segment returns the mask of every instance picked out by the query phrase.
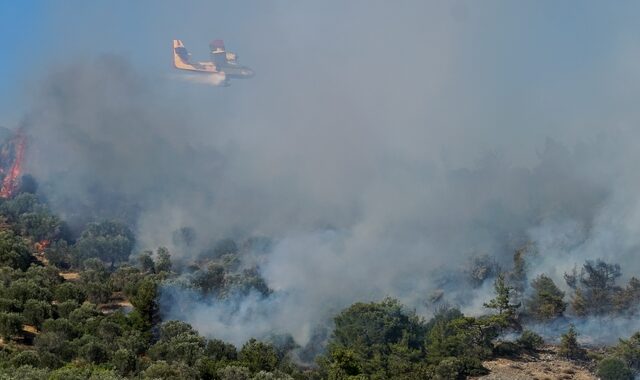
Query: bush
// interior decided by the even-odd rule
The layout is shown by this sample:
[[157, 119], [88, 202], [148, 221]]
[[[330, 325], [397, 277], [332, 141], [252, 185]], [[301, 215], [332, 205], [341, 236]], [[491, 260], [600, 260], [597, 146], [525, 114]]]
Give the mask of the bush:
[[450, 357], [444, 359], [439, 363], [435, 369], [436, 378], [443, 380], [455, 380], [463, 378], [464, 367], [462, 363], [458, 358], [454, 357]]
[[586, 351], [579, 346], [577, 339], [578, 334], [573, 325], [571, 325], [569, 329], [566, 333], [561, 336], [561, 340], [559, 350], [559, 355], [566, 358], [571, 359], [577, 360], [584, 359], [586, 355]]
[[247, 367], [237, 366], [228, 366], [218, 371], [218, 375], [221, 380], [250, 380], [250, 372]]
[[25, 302], [24, 307], [23, 315], [26, 323], [40, 328], [45, 320], [51, 317], [52, 312], [51, 305], [44, 301], [30, 299]]
[[59, 302], [63, 302], [73, 300], [80, 304], [86, 299], [86, 295], [82, 288], [78, 285], [70, 282], [66, 282], [57, 286], [54, 293], [54, 299]]
[[17, 353], [11, 358], [10, 362], [12, 366], [17, 367], [25, 366], [40, 367], [40, 359], [37, 352], [32, 350], [26, 350]]
[[62, 318], [67, 319], [71, 313], [75, 310], [81, 306], [74, 300], [70, 300], [68, 301], [62, 302], [56, 305], [56, 309], [58, 316], [58, 317]]
[[535, 319], [541, 321], [548, 321], [562, 316], [566, 308], [566, 304], [564, 301], [564, 293], [558, 288], [550, 277], [543, 274], [532, 281], [531, 285], [534, 291], [533, 294], [526, 304], [528, 314]]
[[514, 357], [519, 355], [522, 347], [518, 343], [509, 341], [501, 341], [496, 344], [494, 348], [494, 355], [501, 357]]
[[620, 343], [618, 345], [615, 349], [615, 355], [621, 359], [631, 368], [635, 370], [640, 370], [640, 332], [636, 332], [635, 334], [631, 336], [628, 340], [620, 339]]
[[528, 350], [532, 350], [534, 351], [540, 349], [544, 344], [544, 339], [538, 334], [530, 330], [525, 330], [517, 341], [518, 345], [522, 348]]
[[278, 358], [275, 349], [269, 344], [258, 341], [253, 338], [243, 345], [243, 346], [238, 355], [239, 361], [248, 367], [253, 372], [257, 372], [262, 370], [267, 371], [273, 371], [276, 367], [278, 363]]
[[7, 340], [17, 335], [21, 334], [22, 330], [23, 320], [21, 315], [17, 313], [8, 313], [0, 312], [0, 335]]
[[48, 371], [44, 369], [39, 369], [34, 367], [30, 365], [24, 365], [17, 368], [10, 368], [4, 369], [0, 371], [0, 379], [5, 380], [40, 380], [48, 378]]
[[175, 380], [182, 380], [197, 379], [198, 375], [196, 371], [180, 362], [176, 362], [169, 364], [163, 361], [157, 361], [147, 368], [143, 373], [143, 379], [152, 379]]
[[618, 358], [613, 357], [609, 357], [604, 359], [599, 363], [598, 368], [596, 375], [602, 380], [633, 380], [634, 378], [633, 373], [629, 367], [621, 360]]
[[115, 368], [119, 374], [124, 376], [131, 373], [135, 371], [137, 363], [137, 359], [134, 353], [129, 350], [125, 349], [119, 349], [113, 353], [111, 361]]
[[97, 364], [105, 362], [108, 360], [108, 352], [105, 346], [100, 342], [96, 340], [92, 340], [87, 343], [80, 348], [80, 354], [86, 361]]

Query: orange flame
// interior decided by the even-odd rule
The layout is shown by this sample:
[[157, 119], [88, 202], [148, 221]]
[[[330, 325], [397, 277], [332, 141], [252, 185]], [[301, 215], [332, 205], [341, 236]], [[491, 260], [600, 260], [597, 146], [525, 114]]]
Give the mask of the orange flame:
[[2, 186], [0, 189], [0, 197], [5, 198], [9, 198], [13, 196], [18, 188], [19, 184], [26, 147], [26, 137], [20, 129], [11, 142], [15, 149], [15, 154], [13, 162], [10, 168], [7, 172], [2, 182]]
[[35, 243], [35, 247], [37, 252], [39, 253], [43, 253], [49, 246], [51, 242], [50, 241], [50, 240], [45, 239]]

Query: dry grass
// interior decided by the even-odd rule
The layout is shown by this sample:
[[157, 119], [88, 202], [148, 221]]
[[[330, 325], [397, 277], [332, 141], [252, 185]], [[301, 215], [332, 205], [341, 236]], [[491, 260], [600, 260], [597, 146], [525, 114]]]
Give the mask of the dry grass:
[[555, 347], [549, 346], [537, 356], [526, 356], [516, 359], [499, 358], [485, 362], [484, 366], [491, 371], [490, 374], [480, 377], [474, 378], [485, 380], [567, 380], [571, 379], [580, 380], [595, 380], [598, 378], [590, 372], [586, 367], [559, 357], [557, 355]]
[[65, 280], [70, 281], [74, 281], [78, 280], [80, 276], [78, 272], [61, 272], [59, 273]]

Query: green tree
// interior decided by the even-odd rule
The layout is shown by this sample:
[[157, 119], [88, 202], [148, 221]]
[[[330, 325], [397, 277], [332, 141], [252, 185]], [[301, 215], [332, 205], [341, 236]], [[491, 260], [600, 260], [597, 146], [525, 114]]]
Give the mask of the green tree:
[[364, 371], [357, 355], [353, 350], [342, 348], [335, 348], [331, 354], [332, 355], [332, 359], [328, 366], [327, 370], [329, 379], [334, 379], [336, 380], [343, 379], [361, 374]]
[[544, 344], [544, 339], [538, 334], [530, 330], [524, 330], [520, 337], [518, 338], [517, 343], [521, 347], [527, 350], [537, 350], [541, 348]]
[[82, 303], [86, 299], [86, 295], [81, 286], [75, 283], [69, 282], [64, 282], [56, 287], [54, 291], [54, 299], [59, 302], [63, 302], [67, 301], [72, 300], [78, 303]]
[[126, 265], [122, 265], [115, 272], [111, 274], [109, 282], [110, 282], [110, 288], [114, 291], [122, 291], [129, 297], [134, 294], [140, 283], [144, 278], [144, 274], [137, 268]]
[[207, 341], [204, 354], [208, 357], [216, 361], [235, 361], [237, 358], [237, 351], [235, 346], [218, 339], [214, 339]]
[[42, 332], [35, 337], [34, 345], [37, 350], [44, 365], [48, 367], [55, 368], [62, 364], [62, 362], [68, 362], [76, 356], [76, 348], [64, 334], [55, 332]]
[[46, 208], [42, 208], [35, 212], [31, 212], [20, 215], [17, 224], [18, 229], [21, 235], [30, 237], [36, 241], [41, 241], [45, 240], [49, 241], [59, 236], [62, 227], [62, 223], [59, 218], [53, 215]]
[[163, 361], [157, 361], [148, 367], [142, 374], [143, 379], [181, 380], [194, 380], [198, 378], [198, 374], [196, 370], [182, 363], [178, 362], [170, 364]]
[[115, 368], [118, 373], [123, 376], [127, 376], [135, 372], [137, 365], [137, 358], [135, 354], [129, 350], [125, 349], [119, 349], [112, 354], [111, 362]]
[[12, 368], [0, 369], [0, 379], [5, 380], [38, 380], [47, 379], [49, 374], [46, 369], [42, 369], [29, 365], [23, 365], [16, 368]]
[[566, 308], [566, 304], [563, 299], [565, 294], [558, 288], [550, 277], [543, 274], [533, 280], [531, 284], [533, 292], [526, 305], [528, 314], [537, 321], [548, 321], [562, 316]]
[[69, 300], [57, 304], [55, 305], [55, 309], [59, 317], [67, 319], [71, 313], [75, 310], [80, 306], [77, 301], [73, 300]]
[[171, 272], [172, 265], [170, 257], [170, 254], [168, 249], [164, 247], [160, 247], [157, 251], [157, 259], [155, 263], [155, 272], [158, 273], [167, 272], [167, 273]]
[[238, 361], [249, 368], [251, 372], [266, 371], [272, 371], [275, 369], [279, 362], [277, 353], [275, 349], [272, 345], [252, 339], [244, 344], [238, 354]]
[[625, 288], [614, 293], [613, 300], [615, 313], [624, 315], [631, 316], [636, 312], [636, 307], [640, 302], [640, 280], [635, 277], [632, 277]]
[[152, 324], [156, 322], [158, 315], [158, 305], [156, 301], [157, 297], [157, 283], [151, 278], [147, 277], [141, 282], [136, 294], [131, 297], [131, 303], [149, 328]]
[[595, 315], [605, 315], [614, 310], [614, 297], [621, 290], [616, 285], [616, 281], [621, 275], [620, 265], [616, 264], [610, 264], [601, 260], [591, 261], [587, 260], [578, 274], [577, 269], [570, 273], [565, 273], [565, 279], [568, 285], [573, 288], [575, 292], [571, 302], [574, 311], [578, 316]]
[[512, 283], [514, 288], [515, 293], [519, 296], [521, 296], [525, 289], [527, 281], [527, 270], [525, 256], [529, 250], [529, 246], [526, 246], [516, 250], [513, 256], [513, 269], [509, 276], [510, 283]]
[[156, 360], [164, 360], [168, 362], [181, 361], [191, 366], [204, 355], [205, 341], [191, 326], [183, 322], [177, 321], [170, 321], [163, 324], [160, 329], [160, 339], [149, 350], [149, 355]]
[[33, 262], [33, 258], [27, 245], [23, 239], [15, 235], [11, 230], [5, 229], [0, 230], [0, 266], [8, 266], [15, 269], [19, 269], [24, 271], [28, 269], [29, 265]]
[[511, 296], [513, 291], [513, 287], [507, 285], [504, 276], [501, 272], [497, 277], [494, 283], [494, 288], [496, 296], [488, 302], [484, 303], [484, 307], [497, 310], [499, 317], [504, 320], [505, 327], [512, 327], [519, 328], [519, 324], [517, 320], [517, 311], [521, 304], [519, 303], [511, 303]]
[[618, 358], [614, 357], [609, 357], [600, 361], [596, 374], [601, 380], [633, 380], [634, 376], [632, 371], [623, 361]]
[[388, 377], [392, 375], [388, 361], [392, 360], [394, 368], [410, 368], [421, 362], [424, 358], [424, 345], [426, 330], [424, 322], [413, 313], [405, 311], [400, 303], [396, 300], [388, 298], [378, 303], [357, 303], [344, 310], [334, 318], [335, 326], [334, 331], [328, 345], [328, 355], [323, 361], [323, 366], [326, 371], [340, 373], [344, 370], [343, 361], [349, 358], [349, 362], [355, 362], [361, 369], [363, 375]]
[[294, 378], [287, 374], [278, 371], [272, 372], [261, 371], [257, 373], [252, 377], [251, 376], [251, 380], [294, 380]]
[[109, 355], [107, 347], [99, 340], [93, 337], [80, 347], [79, 354], [88, 362], [98, 364], [108, 361]]
[[427, 344], [426, 349], [428, 361], [433, 364], [437, 364], [444, 359], [450, 357], [466, 358], [467, 362], [465, 371], [468, 376], [473, 371], [483, 371], [481, 361], [487, 358], [492, 354], [493, 346], [493, 340], [499, 336], [501, 325], [496, 322], [493, 317], [479, 319], [464, 316], [451, 319], [441, 318], [432, 326], [426, 340]]
[[40, 367], [40, 359], [37, 352], [32, 350], [26, 350], [17, 352], [10, 360], [11, 365], [17, 368], [22, 366], [26, 366], [26, 365], [34, 367]]
[[80, 326], [68, 319], [60, 318], [56, 319], [49, 319], [44, 322], [42, 328], [43, 333], [49, 332], [57, 334], [62, 340], [71, 340], [76, 338], [81, 335], [81, 331]]
[[124, 224], [114, 221], [104, 221], [100, 223], [93, 223], [89, 224], [82, 234], [76, 245], [77, 249], [81, 252], [83, 257], [93, 258], [98, 258], [113, 265], [117, 262], [127, 261], [135, 242], [134, 236], [130, 229]]
[[623, 360], [629, 367], [636, 371], [640, 370], [640, 332], [635, 332], [628, 340], [621, 339], [618, 345], [614, 348], [614, 352], [616, 356]]
[[219, 370], [218, 373], [220, 380], [250, 380], [251, 374], [250, 370], [246, 367], [238, 366], [228, 366]]
[[566, 358], [580, 360], [578, 359], [583, 359], [586, 355], [586, 351], [580, 347], [577, 340], [578, 334], [576, 330], [574, 325], [570, 325], [569, 329], [566, 333], [561, 336], [561, 340], [559, 348], [559, 355]]
[[21, 306], [28, 300], [32, 299], [50, 302], [52, 298], [52, 296], [48, 289], [41, 287], [34, 281], [30, 279], [22, 278], [13, 282], [7, 290], [9, 297], [20, 302]]
[[46, 249], [44, 254], [46, 259], [50, 262], [48, 263], [58, 268], [63, 269], [69, 269], [73, 265], [78, 265], [74, 261], [73, 248], [64, 240], [57, 240], [52, 242], [50, 246]]
[[455, 357], [449, 357], [441, 360], [437, 365], [435, 369], [435, 375], [438, 380], [455, 380], [462, 379], [466, 378], [464, 367], [464, 365], [460, 359]]
[[205, 294], [210, 294], [219, 295], [225, 286], [225, 270], [223, 266], [216, 263], [212, 263], [204, 270], [197, 271], [191, 279], [192, 285]]
[[53, 267], [49, 266], [44, 266], [32, 264], [26, 272], [25, 277], [30, 279], [37, 283], [41, 287], [49, 289], [63, 282], [63, 278], [59, 274], [57, 269]]
[[51, 305], [47, 302], [38, 300], [31, 299], [26, 301], [24, 305], [24, 309], [22, 314], [24, 318], [25, 323], [35, 326], [38, 328], [40, 328], [45, 320], [51, 317], [52, 313]]
[[5, 340], [9, 340], [16, 336], [20, 335], [22, 333], [23, 319], [21, 315], [17, 313], [12, 313], [0, 312], [0, 334]]
[[154, 266], [155, 265], [152, 256], [152, 252], [150, 251], [145, 251], [138, 256], [138, 261], [140, 269], [145, 273], [153, 273], [155, 269]]
[[83, 284], [83, 290], [87, 296], [87, 300], [92, 303], [99, 304], [110, 302], [109, 301], [112, 293], [110, 288], [109, 283], [91, 282]]

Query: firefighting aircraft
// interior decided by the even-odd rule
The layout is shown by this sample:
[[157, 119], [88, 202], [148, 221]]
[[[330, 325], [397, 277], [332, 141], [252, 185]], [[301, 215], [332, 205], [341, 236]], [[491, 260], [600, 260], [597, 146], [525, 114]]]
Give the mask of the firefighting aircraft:
[[223, 85], [230, 86], [229, 79], [234, 78], [242, 79], [251, 77], [255, 74], [250, 68], [239, 64], [237, 54], [226, 51], [223, 40], [214, 40], [209, 44], [211, 61], [202, 62], [192, 62], [190, 59], [191, 54], [189, 54], [181, 40], [173, 40], [174, 63], [174, 67], [181, 70], [197, 73], [214, 75], [220, 77]]

